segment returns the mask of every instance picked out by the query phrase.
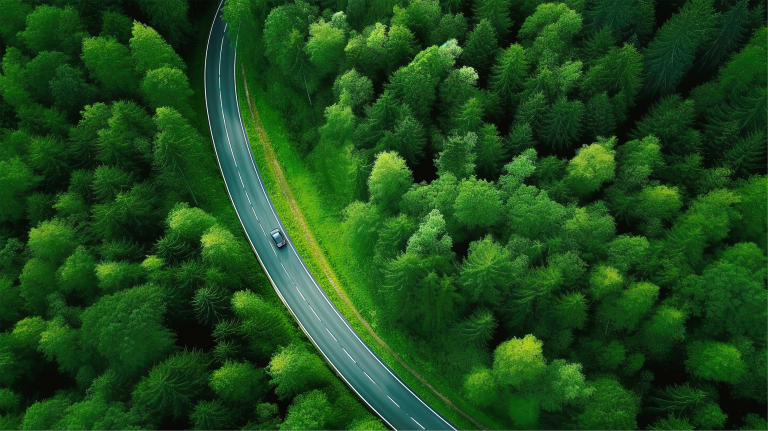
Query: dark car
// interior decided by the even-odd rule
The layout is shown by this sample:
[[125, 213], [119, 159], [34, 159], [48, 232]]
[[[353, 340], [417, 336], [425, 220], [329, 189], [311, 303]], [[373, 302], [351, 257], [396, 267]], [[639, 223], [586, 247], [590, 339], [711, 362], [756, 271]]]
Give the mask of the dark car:
[[278, 228], [277, 228], [273, 230], [272, 230], [270, 234], [277, 246], [279, 248], [283, 247], [286, 243], [286, 241]]

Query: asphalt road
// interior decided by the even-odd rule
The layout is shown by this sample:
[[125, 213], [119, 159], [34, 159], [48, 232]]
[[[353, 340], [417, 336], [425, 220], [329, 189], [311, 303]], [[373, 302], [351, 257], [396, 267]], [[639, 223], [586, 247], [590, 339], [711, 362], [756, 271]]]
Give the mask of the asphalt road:
[[[228, 193], [251, 245], [277, 293], [314, 344], [345, 381], [389, 427], [400, 430], [443, 429], [456, 429], [452, 425], [412, 392], [363, 342], [328, 298], [306, 267], [275, 211], [263, 183], [252, 155], [238, 106], [236, 90], [236, 54], [230, 43], [219, 9], [213, 22], [208, 41], [205, 66], [205, 93], [208, 118], [215, 151]], [[288, 244], [279, 250], [268, 233], [278, 226], [288, 239]]]

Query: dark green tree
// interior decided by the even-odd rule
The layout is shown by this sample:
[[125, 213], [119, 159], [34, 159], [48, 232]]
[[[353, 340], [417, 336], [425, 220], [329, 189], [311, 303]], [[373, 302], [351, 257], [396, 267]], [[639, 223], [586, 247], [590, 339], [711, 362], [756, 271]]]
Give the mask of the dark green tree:
[[56, 75], [58, 67], [70, 63], [70, 57], [63, 53], [58, 51], [43, 51], [26, 64], [26, 70], [29, 81], [29, 89], [33, 97], [39, 102], [50, 106], [55, 100], [49, 88], [49, 83]]
[[[165, 357], [171, 348], [175, 337], [172, 332], [162, 326], [165, 307], [162, 290], [152, 285], [145, 285], [104, 296], [95, 304], [84, 311], [82, 315], [81, 344], [83, 348], [98, 352], [114, 367], [132, 375], [142, 372], [153, 363]], [[195, 372], [190, 367], [188, 371]]]
[[160, 417], [166, 417], [179, 418], [192, 410], [194, 401], [205, 391], [208, 378], [208, 360], [202, 352], [196, 351], [184, 351], [173, 355], [153, 367], [148, 376], [142, 378], [131, 394], [134, 407]]
[[181, 0], [161, 0], [157, 1], [149, 0], [139, 0], [138, 2], [141, 9], [150, 19], [150, 25], [158, 30], [164, 35], [171, 45], [178, 48], [186, 39], [191, 30], [191, 26], [187, 17], [189, 5], [188, 2]]
[[488, 19], [483, 19], [478, 23], [468, 35], [466, 45], [461, 57], [463, 63], [475, 69], [480, 73], [486, 73], [490, 70], [499, 48], [496, 30]]
[[512, 22], [509, 16], [510, 0], [474, 0], [473, 7], [474, 18], [478, 23], [485, 19], [494, 28], [495, 32], [501, 39], [505, 39], [509, 32]]
[[680, 11], [669, 19], [659, 30], [654, 39], [643, 52], [645, 59], [645, 92], [651, 95], [665, 95], [673, 92], [684, 76], [693, 65], [695, 53], [706, 41], [709, 34], [713, 29], [716, 21], [712, 0], [694, 0], [684, 4]]
[[67, 7], [63, 9], [53, 6], [41, 5], [36, 7], [34, 11], [26, 17], [27, 24], [25, 30], [17, 35], [26, 43], [33, 55], [45, 51], [61, 51], [67, 54], [76, 55], [79, 51], [81, 42], [87, 35], [78, 13], [73, 7]]

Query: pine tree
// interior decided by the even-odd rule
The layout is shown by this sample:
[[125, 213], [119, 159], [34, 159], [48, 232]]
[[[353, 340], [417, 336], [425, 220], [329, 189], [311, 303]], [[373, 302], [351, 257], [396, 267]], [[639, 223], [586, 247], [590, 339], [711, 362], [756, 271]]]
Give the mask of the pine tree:
[[208, 360], [202, 352], [194, 351], [186, 351], [175, 354], [157, 365], [151, 370], [148, 376], [143, 377], [134, 390], [132, 396], [133, 403], [140, 408], [160, 417], [180, 418], [193, 408], [193, 401], [206, 389]]
[[510, 0], [475, 0], [473, 10], [475, 18], [479, 23], [484, 19], [488, 21], [500, 38], [505, 39], [512, 24], [510, 17], [509, 19]]
[[743, 38], [749, 18], [748, 4], [748, 0], [742, 0], [732, 6], [730, 10], [723, 15], [717, 17], [716, 31], [707, 46], [707, 49], [697, 62], [697, 72], [700, 73], [717, 68], [737, 47], [740, 42]]
[[500, 96], [505, 103], [512, 104], [516, 99], [516, 95], [522, 87], [528, 75], [528, 64], [525, 57], [525, 50], [519, 44], [514, 44], [502, 51], [498, 57], [497, 62], [493, 67], [493, 73], [490, 82], [490, 89]]
[[693, 0], [684, 5], [680, 11], [666, 22], [657, 33], [654, 39], [645, 50], [643, 54], [646, 60], [645, 73], [645, 92], [650, 95], [665, 95], [673, 92], [684, 76], [693, 65], [695, 54], [701, 47], [714, 27], [716, 17], [712, 5], [713, 0]]
[[475, 69], [480, 73], [486, 73], [491, 67], [499, 48], [498, 44], [497, 33], [490, 21], [487, 19], [483, 19], [475, 26], [468, 36], [466, 46], [461, 57], [463, 63]]
[[543, 128], [542, 133], [543, 141], [556, 150], [571, 147], [579, 137], [582, 129], [582, 119], [584, 112], [584, 106], [582, 102], [578, 100], [570, 101], [565, 97], [560, 97], [550, 108], [546, 116], [546, 122]]

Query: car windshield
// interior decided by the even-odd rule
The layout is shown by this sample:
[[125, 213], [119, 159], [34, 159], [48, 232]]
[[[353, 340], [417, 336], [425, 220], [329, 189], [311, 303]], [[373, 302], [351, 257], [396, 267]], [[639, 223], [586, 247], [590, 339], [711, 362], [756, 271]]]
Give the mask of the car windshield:
[[282, 242], [282, 238], [279, 232], [274, 232], [272, 236], [278, 242]]

